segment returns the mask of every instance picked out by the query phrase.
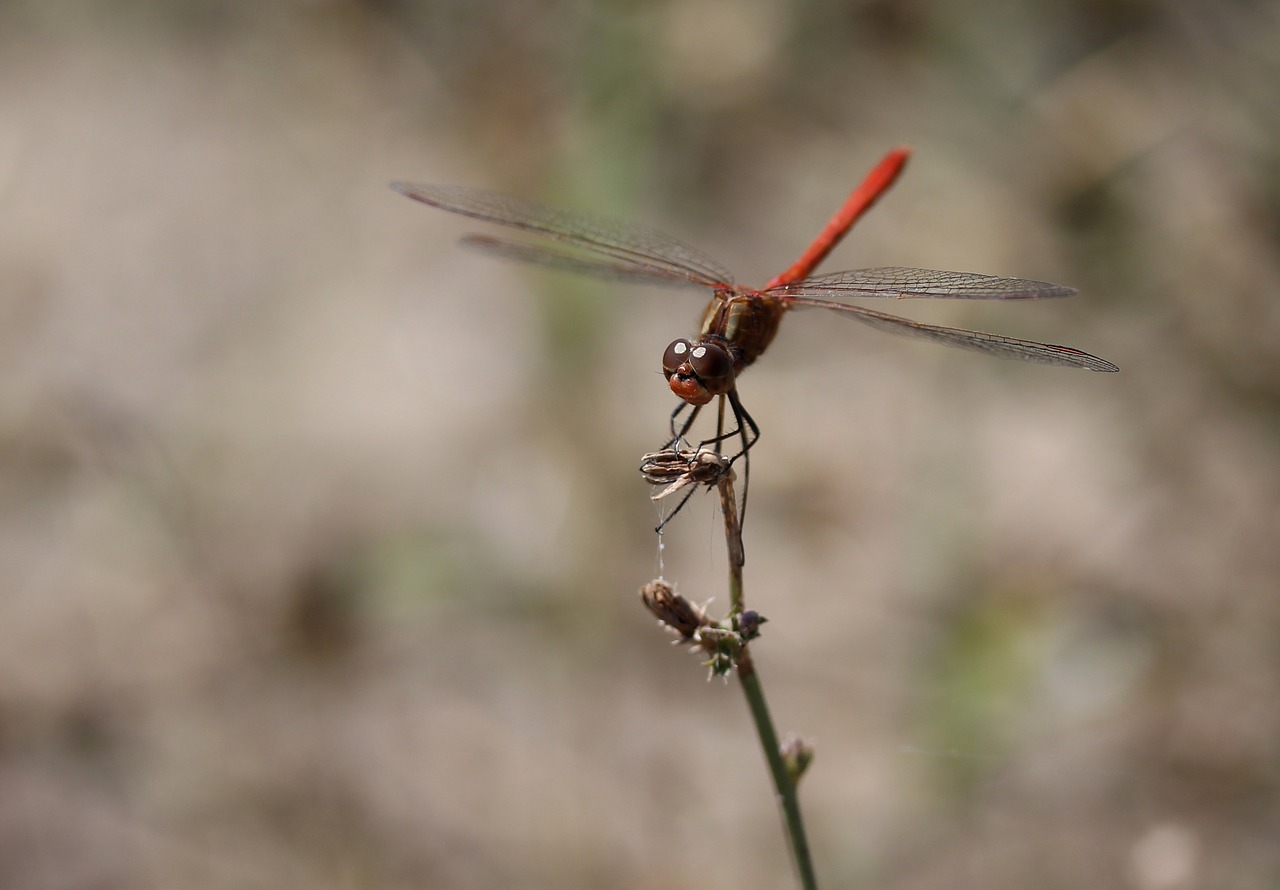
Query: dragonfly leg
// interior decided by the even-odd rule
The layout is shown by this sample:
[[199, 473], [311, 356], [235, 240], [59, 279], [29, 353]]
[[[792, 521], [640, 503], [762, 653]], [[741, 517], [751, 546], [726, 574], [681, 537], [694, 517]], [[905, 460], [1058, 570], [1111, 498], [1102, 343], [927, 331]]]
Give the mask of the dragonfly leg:
[[656, 527], [654, 531], [661, 535], [667, 525], [683, 508], [688, 502], [697, 490], [697, 485], [690, 485], [686, 493], [680, 500], [676, 507], [670, 513], [666, 515]]
[[758, 426], [737, 397], [736, 389], [727, 394], [737, 425], [732, 429], [726, 432], [718, 430], [717, 436], [700, 441], [698, 447], [701, 448], [722, 443], [734, 437], [741, 437], [743, 445], [742, 449], [730, 458], [731, 462], [743, 457], [758, 440], [760, 436], [760, 430]]
[[[742, 450], [730, 459], [735, 460], [745, 455], [760, 438], [760, 430], [757, 424], [742, 404], [735, 389], [729, 392], [728, 396], [739, 428], [729, 434], [741, 433], [743, 445]], [[746, 429], [750, 429], [750, 434], [746, 433]]]
[[[677, 448], [680, 441], [685, 437], [699, 413], [702, 406], [696, 406], [682, 400], [670, 417], [670, 429], [672, 436], [665, 448], [670, 449]], [[683, 422], [677, 432], [677, 423], [679, 416], [688, 408], [692, 409], [689, 415]]]
[[727, 434], [724, 432], [725, 418], [725, 408], [726, 398], [722, 394], [718, 400], [717, 411], [717, 435], [713, 441], [715, 445], [715, 450], [718, 455], [721, 451], [721, 445], [732, 433]]
[[[741, 450], [729, 459], [730, 464], [744, 457], [744, 475], [741, 504], [739, 512], [739, 530], [745, 517], [745, 512], [750, 464], [749, 451], [760, 438], [760, 428], [741, 403], [735, 388], [726, 395], [734, 416], [735, 428], [724, 432], [724, 396], [720, 401], [716, 436], [700, 441], [696, 451], [711, 445], [719, 453], [721, 444], [735, 437], [740, 437], [742, 445]], [[672, 438], [667, 445], [667, 449], [675, 449], [690, 429], [702, 406], [692, 406], [690, 413], [677, 431], [677, 420], [689, 403], [683, 403], [671, 414], [671, 426]], [[661, 533], [669, 522], [682, 510], [697, 489], [696, 485], [690, 487], [671, 513], [664, 518], [655, 530]]]
[[[717, 431], [717, 435], [700, 441], [698, 444], [698, 450], [710, 446], [715, 446], [715, 451], [720, 452], [720, 444], [740, 434], [740, 428], [736, 426], [732, 429], [726, 432], [723, 431], [723, 419], [721, 419], [721, 423]], [[736, 460], [741, 453], [735, 455], [731, 460]]]
[[[665, 445], [663, 450], [676, 450], [691, 428], [703, 406], [695, 405], [682, 400], [670, 415], [670, 427], [671, 437]], [[696, 485], [690, 487], [671, 512], [665, 516], [655, 530], [660, 535], [668, 523], [683, 509], [697, 489]], [[689, 414], [681, 421], [681, 415], [689, 409]]]
[[[742, 443], [742, 450], [730, 459], [731, 463], [739, 458], [743, 458], [743, 482], [738, 526], [740, 535], [745, 518], [750, 476], [750, 449], [759, 440], [760, 434], [759, 427], [740, 401], [735, 388], [728, 393], [729, 401], [733, 411]], [[750, 428], [750, 438], [747, 432]]]

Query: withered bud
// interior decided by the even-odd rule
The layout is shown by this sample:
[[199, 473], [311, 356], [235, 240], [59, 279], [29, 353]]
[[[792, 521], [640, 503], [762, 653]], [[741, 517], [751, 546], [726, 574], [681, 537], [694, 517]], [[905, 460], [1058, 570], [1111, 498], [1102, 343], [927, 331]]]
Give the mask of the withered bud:
[[788, 733], [779, 748], [781, 756], [793, 783], [797, 783], [811, 762], [814, 756], [814, 750], [811, 744], [793, 733]]
[[769, 620], [754, 610], [745, 610], [733, 616], [734, 629], [739, 633], [744, 641], [749, 641], [759, 637], [760, 627]]
[[640, 593], [643, 603], [658, 619], [664, 625], [686, 641], [693, 641], [700, 628], [710, 625], [710, 620], [702, 607], [696, 606], [681, 595], [676, 593], [669, 583], [662, 579], [655, 579], [641, 588]]

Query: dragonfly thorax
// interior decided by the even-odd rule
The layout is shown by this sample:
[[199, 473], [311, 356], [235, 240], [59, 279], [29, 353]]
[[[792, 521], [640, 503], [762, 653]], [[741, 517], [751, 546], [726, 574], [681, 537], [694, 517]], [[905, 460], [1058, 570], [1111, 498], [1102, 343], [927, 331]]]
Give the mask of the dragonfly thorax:
[[735, 362], [727, 346], [708, 340], [701, 340], [696, 344], [684, 339], [678, 339], [669, 345], [663, 356], [663, 370], [672, 391], [682, 399], [694, 405], [705, 405], [716, 396], [726, 394], [733, 388], [735, 376]]

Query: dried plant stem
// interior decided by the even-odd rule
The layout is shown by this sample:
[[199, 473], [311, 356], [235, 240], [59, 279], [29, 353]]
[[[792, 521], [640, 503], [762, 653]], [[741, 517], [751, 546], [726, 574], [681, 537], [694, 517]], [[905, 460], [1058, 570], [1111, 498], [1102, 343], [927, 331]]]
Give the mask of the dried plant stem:
[[[817, 884], [798, 799], [796, 781], [783, 759], [780, 743], [769, 711], [760, 680], [750, 655], [749, 645], [744, 639], [735, 662], [737, 674], [771, 774], [784, 821], [785, 832], [802, 889], [816, 890]], [[733, 486], [735, 477], [730, 471], [718, 481], [728, 551], [731, 618], [744, 611], [743, 581], [744, 554]]]

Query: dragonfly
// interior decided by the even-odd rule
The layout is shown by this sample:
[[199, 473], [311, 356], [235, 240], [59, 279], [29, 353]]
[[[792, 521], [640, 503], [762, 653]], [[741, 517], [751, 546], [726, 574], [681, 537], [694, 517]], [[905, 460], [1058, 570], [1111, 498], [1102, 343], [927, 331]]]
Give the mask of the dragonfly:
[[[912, 336], [997, 357], [1102, 372], [1119, 371], [1114, 363], [1074, 348], [915, 321], [847, 302], [851, 298], [899, 299], [1020, 300], [1067, 297], [1077, 293], [1074, 288], [1028, 279], [903, 267], [880, 267], [813, 275], [815, 269], [852, 227], [899, 177], [911, 153], [903, 147], [890, 150], [854, 190], [798, 260], [759, 289], [738, 285], [723, 264], [677, 239], [647, 227], [474, 188], [394, 182], [393, 190], [423, 204], [525, 233], [536, 240], [515, 240], [487, 235], [467, 235], [463, 245], [497, 257], [608, 280], [700, 288], [712, 293], [695, 336], [673, 340], [663, 353], [662, 368], [669, 387], [682, 401], [672, 414], [670, 449], [683, 441], [702, 407], [719, 398], [720, 420], [715, 437], [699, 443], [719, 450], [722, 443], [738, 435], [742, 443], [732, 462], [746, 455], [741, 513], [745, 515], [750, 450], [760, 436], [759, 426], [742, 405], [736, 379], [765, 352], [789, 309], [822, 308], [883, 331]], [[737, 428], [724, 432], [724, 403], [729, 402]]]

